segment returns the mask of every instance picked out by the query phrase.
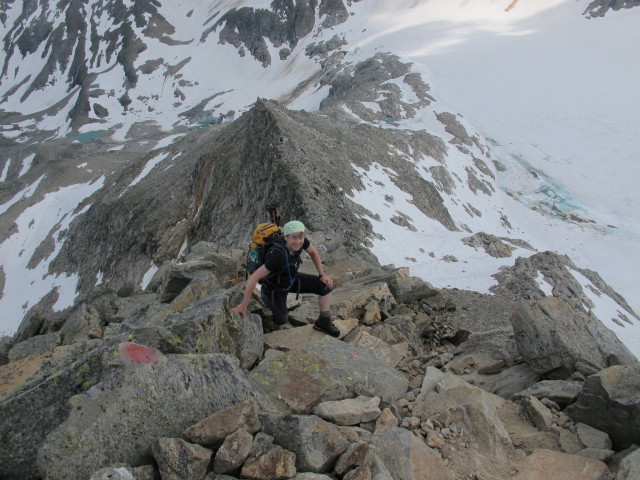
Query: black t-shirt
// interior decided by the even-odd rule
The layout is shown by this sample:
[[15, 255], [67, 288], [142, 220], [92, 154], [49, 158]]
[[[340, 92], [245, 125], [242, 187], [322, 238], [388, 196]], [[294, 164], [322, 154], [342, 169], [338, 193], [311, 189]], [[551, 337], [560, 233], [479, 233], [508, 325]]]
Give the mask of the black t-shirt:
[[283, 242], [280, 246], [273, 246], [269, 249], [265, 258], [264, 266], [271, 273], [263, 279], [265, 283], [274, 285], [280, 288], [289, 288], [293, 283], [296, 277], [299, 266], [302, 262], [300, 256], [303, 250], [307, 250], [311, 244], [308, 238], [306, 237], [300, 250], [293, 253], [288, 252]]

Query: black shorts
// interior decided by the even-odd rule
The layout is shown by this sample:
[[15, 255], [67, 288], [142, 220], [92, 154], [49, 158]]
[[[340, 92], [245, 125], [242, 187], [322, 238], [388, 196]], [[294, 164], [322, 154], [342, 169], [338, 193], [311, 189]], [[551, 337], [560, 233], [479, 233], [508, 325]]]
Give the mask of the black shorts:
[[324, 296], [330, 293], [333, 289], [327, 286], [317, 275], [312, 275], [299, 272], [290, 289], [286, 290], [280, 290], [267, 284], [262, 284], [261, 289], [261, 297], [263, 301], [273, 313], [273, 321], [275, 324], [282, 325], [286, 323], [288, 319], [288, 311], [286, 302], [288, 293], [299, 293], [304, 294], [309, 293]]

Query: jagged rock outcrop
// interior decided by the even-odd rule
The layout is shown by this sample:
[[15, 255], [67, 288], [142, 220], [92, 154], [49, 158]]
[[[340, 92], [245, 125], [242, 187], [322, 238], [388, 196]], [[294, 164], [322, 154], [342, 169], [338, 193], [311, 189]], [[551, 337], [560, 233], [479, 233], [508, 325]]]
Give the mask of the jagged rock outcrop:
[[631, 8], [640, 6], [640, 0], [592, 0], [586, 8], [583, 14], [589, 18], [602, 17], [610, 10], [617, 11], [624, 8]]
[[635, 357], [614, 334], [595, 318], [573, 307], [563, 300], [553, 297], [548, 297], [534, 302], [523, 302], [511, 317], [516, 341], [520, 353], [529, 366], [539, 374], [548, 378], [566, 379], [573, 372], [580, 368], [580, 362], [591, 366], [592, 371], [599, 371], [613, 364], [639, 365]]
[[[185, 475], [213, 479], [218, 475], [273, 479], [285, 471], [302, 479], [313, 475], [393, 479], [408, 478], [425, 469], [444, 479], [477, 475], [499, 478], [538, 474], [539, 464], [524, 461], [539, 448], [566, 454], [569, 462], [606, 471], [605, 460], [615, 453], [596, 439], [610, 435], [613, 442], [634, 441], [635, 424], [597, 424], [588, 438], [566, 413], [595, 417], [606, 403], [608, 419], [636, 417], [632, 406], [618, 400], [634, 387], [631, 374], [607, 395], [594, 379], [609, 372], [583, 360], [566, 366], [575, 381], [550, 385], [524, 370], [508, 319], [518, 300], [455, 290], [441, 291], [393, 267], [380, 267], [345, 257], [337, 251], [323, 254], [338, 284], [334, 304], [341, 340], [314, 331], [307, 321], [314, 316], [315, 297], [291, 303], [293, 327], [263, 335], [260, 329], [264, 308], [255, 296], [246, 319], [227, 311], [241, 292], [231, 281], [204, 296], [193, 295], [191, 303], [162, 304], [158, 292], [121, 299], [108, 292], [93, 296], [95, 305], [103, 305], [99, 340], [78, 336], [72, 344], [55, 347], [54, 352], [24, 356], [0, 368], [1, 378], [19, 385], [15, 390], [2, 390], [1, 408], [8, 418], [1, 426], [2, 475], [14, 478], [102, 478], [105, 474], [134, 479], [160, 471], [164, 476]], [[234, 345], [243, 345], [240, 325], [248, 326], [260, 345], [253, 357], [260, 363], [249, 362]], [[187, 262], [206, 262], [203, 258], [237, 258], [214, 244], [201, 244]], [[195, 274], [176, 296], [194, 290], [200, 279]], [[12, 347], [17, 353], [37, 344], [25, 340]], [[45, 427], [46, 439], [33, 432], [30, 421]], [[574, 337], [591, 337], [587, 330], [577, 329]], [[223, 271], [232, 272], [235, 263], [225, 261]], [[51, 377], [46, 361], [61, 372]], [[582, 379], [589, 373], [589, 387], [582, 390]], [[80, 458], [90, 458], [79, 471]], [[232, 355], [206, 353], [224, 351]]]
[[[511, 294], [523, 299], [538, 300], [546, 296], [539, 282], [539, 274], [551, 289], [553, 296], [565, 301], [576, 308], [588, 311], [595, 306], [586, 293], [571, 271], [575, 271], [587, 278], [591, 283], [588, 287], [591, 291], [599, 295], [605, 294], [611, 298], [630, 315], [637, 319], [640, 319], [623, 298], [610, 287], [604, 281], [597, 273], [587, 269], [581, 269], [574, 264], [568, 256], [548, 251], [535, 254], [527, 258], [521, 257], [517, 258], [513, 267], [502, 267], [500, 271], [492, 276], [498, 281], [498, 285], [491, 287], [491, 291], [495, 293]], [[619, 313], [620, 317], [624, 318], [623, 314]]]

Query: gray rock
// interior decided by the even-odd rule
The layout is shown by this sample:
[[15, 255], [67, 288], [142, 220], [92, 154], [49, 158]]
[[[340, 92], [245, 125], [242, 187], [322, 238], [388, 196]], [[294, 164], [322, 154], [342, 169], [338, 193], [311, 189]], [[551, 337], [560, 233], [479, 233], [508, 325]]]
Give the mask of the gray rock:
[[[397, 428], [382, 431], [374, 435], [371, 440], [377, 455], [384, 464], [388, 472], [393, 472], [393, 478], [399, 478], [405, 480], [416, 480], [423, 478], [424, 472], [429, 472], [429, 478], [436, 480], [452, 480], [456, 477], [444, 464], [440, 454], [430, 448], [422, 441], [412, 433], [405, 429]], [[386, 473], [378, 467], [374, 467], [377, 477], [371, 478], [386, 478]]]
[[585, 448], [575, 453], [575, 455], [581, 456], [597, 460], [606, 463], [613, 457], [615, 452], [611, 450], [607, 449], [593, 448]]
[[[31, 380], [14, 391], [0, 399], [0, 463], [2, 467], [2, 475], [17, 480], [23, 479], [28, 480], [39, 476], [36, 463], [38, 451], [47, 435], [58, 427], [68, 415], [69, 409], [67, 402], [72, 396], [87, 390], [98, 382], [104, 368], [102, 360], [104, 352], [108, 350], [107, 346], [99, 346], [88, 353], [82, 351], [82, 344], [61, 348], [64, 359], [54, 362], [54, 373], [47, 371], [37, 375]], [[97, 469], [87, 471], [87, 477]], [[70, 357], [65, 357], [64, 353], [70, 353]]]
[[505, 401], [501, 398], [471, 385], [451, 374], [447, 374], [436, 382], [435, 389], [423, 395], [422, 391], [414, 405], [412, 414], [424, 421], [428, 419], [433, 421], [437, 420], [443, 425], [455, 424], [464, 426], [465, 431], [469, 432], [474, 438], [477, 448], [483, 455], [498, 456], [504, 455], [512, 445], [508, 432], [498, 415], [498, 410]]
[[374, 454], [372, 459], [371, 470], [371, 480], [394, 480], [391, 474], [384, 463], [377, 454]]
[[130, 468], [122, 467], [109, 467], [98, 470], [90, 477], [90, 480], [138, 480], [132, 473]]
[[551, 411], [535, 397], [531, 396], [523, 398], [523, 404], [529, 417], [536, 428], [543, 431], [550, 430], [553, 424], [553, 417]]
[[249, 453], [246, 460], [248, 462], [253, 462], [258, 458], [266, 453], [274, 447], [274, 438], [270, 435], [263, 432], [258, 432], [255, 436]]
[[520, 307], [512, 317], [512, 321], [519, 352], [532, 369], [542, 375], [554, 375], [560, 379], [566, 379], [574, 371], [577, 360], [585, 360], [602, 368], [609, 366], [609, 356], [615, 355], [629, 365], [635, 365], [639, 362], [618, 339], [613, 332], [605, 327], [598, 319], [570, 306], [567, 302], [550, 296], [542, 300], [522, 303]]
[[538, 382], [539, 378], [538, 374], [534, 371], [525, 363], [522, 363], [509, 368], [500, 373], [493, 386], [490, 391], [493, 393], [506, 399], [513, 399], [518, 392], [520, 392]]
[[359, 396], [353, 399], [323, 402], [315, 406], [312, 411], [315, 415], [338, 425], [355, 425], [376, 420], [380, 416], [381, 412], [379, 407], [380, 397], [375, 397], [371, 398], [362, 396]]
[[462, 240], [463, 244], [476, 248], [481, 248], [488, 254], [496, 258], [500, 258], [511, 257], [512, 253], [516, 248], [504, 242], [499, 238], [493, 235], [482, 232], [478, 232], [472, 236], [463, 238]]
[[515, 480], [533, 480], [542, 479], [561, 478], [569, 480], [603, 480], [607, 478], [608, 470], [606, 464], [597, 460], [544, 449], [537, 449], [520, 463], [518, 468], [519, 472]]
[[12, 337], [6, 336], [2, 336], [4, 337], [0, 337], [0, 366], [4, 365], [9, 363], [9, 357], [8, 355], [13, 345], [13, 341]]
[[223, 474], [232, 472], [240, 468], [248, 456], [251, 450], [253, 440], [253, 436], [245, 430], [240, 429], [225, 438], [224, 442], [215, 455], [213, 468], [215, 473]]
[[285, 479], [294, 477], [297, 473], [296, 466], [296, 455], [292, 452], [276, 446], [252, 462], [246, 462], [242, 467], [240, 475], [244, 478], [248, 478], [256, 480]]
[[339, 458], [334, 468], [335, 473], [340, 476], [345, 475], [348, 471], [361, 466], [369, 467], [373, 460], [374, 453], [373, 448], [370, 444], [363, 442], [356, 442], [351, 444], [348, 448]]
[[[159, 437], [178, 437], [186, 428], [212, 413], [232, 406], [239, 401], [254, 397], [254, 392], [235, 359], [224, 355], [168, 356], [159, 355], [157, 363], [122, 362], [105, 373], [100, 383], [84, 394], [73, 397], [68, 418], [54, 431], [48, 435], [38, 455], [38, 468], [46, 473], [50, 480], [89, 475], [101, 467], [122, 463], [131, 465], [144, 464], [150, 457], [150, 445]], [[113, 351], [106, 355], [114, 358]], [[263, 408], [269, 404], [262, 402]]]
[[[220, 275], [226, 280], [237, 277], [237, 260], [229, 257], [219, 255], [211, 251], [209, 256], [200, 254], [185, 262], [171, 262], [163, 271], [163, 277], [158, 287], [157, 296], [159, 302], [166, 303], [173, 303], [190, 286], [191, 295], [183, 296], [183, 303], [187, 303], [188, 299], [194, 300], [203, 295], [198, 291], [205, 292], [208, 285], [210, 291], [215, 287], [220, 286]], [[216, 255], [222, 259], [221, 268], [217, 268], [215, 260]], [[202, 284], [202, 288], [194, 290], [193, 285], [198, 283]], [[202, 251], [202, 241], [198, 245]], [[228, 266], [229, 262], [234, 266]]]
[[612, 446], [612, 442], [607, 434], [588, 425], [581, 423], [576, 423], [576, 432], [583, 445], [588, 448], [603, 449], [609, 450]]
[[158, 476], [156, 469], [153, 465], [142, 465], [144, 466], [130, 468], [135, 480], [157, 480]]
[[199, 445], [194, 445], [177, 438], [159, 438], [153, 444], [152, 449], [153, 455], [159, 467], [160, 475], [163, 480], [180, 480], [187, 479], [199, 480], [203, 478], [205, 474], [213, 452]]
[[291, 415], [262, 415], [261, 420], [264, 432], [274, 437], [275, 443], [296, 454], [296, 466], [298, 470], [307, 472], [324, 473], [330, 472], [339, 456], [348, 448], [349, 442], [338, 427], [315, 416]]
[[615, 450], [622, 450], [633, 444], [640, 444], [640, 369], [636, 367], [613, 366], [587, 378], [582, 391], [578, 396], [575, 403], [569, 406], [565, 411], [574, 421], [583, 423], [607, 433], [612, 441]]
[[555, 403], [562, 408], [566, 407], [575, 400], [578, 395], [582, 390], [584, 383], [577, 381], [553, 380], [544, 380], [538, 382], [526, 389], [513, 394], [512, 398], [516, 400], [522, 398], [529, 396], [533, 396], [539, 399], [547, 398]]
[[8, 351], [8, 359], [11, 361], [15, 361], [28, 356], [40, 354], [48, 352], [60, 344], [60, 334], [56, 332], [34, 336], [22, 342], [16, 344]]
[[396, 367], [400, 362], [408, 353], [408, 343], [397, 343], [393, 345], [389, 345], [384, 341], [372, 335], [365, 331], [360, 331], [354, 337], [350, 339], [349, 343], [369, 353], [373, 356], [389, 363], [392, 367]]
[[620, 466], [617, 473], [616, 480], [635, 480], [640, 478], [640, 449], [636, 449], [635, 451], [628, 455], [620, 462]]
[[513, 267], [504, 267], [494, 276], [498, 281], [498, 286], [491, 287], [491, 291], [497, 294], [515, 295], [519, 298], [530, 300], [543, 300], [547, 294], [541, 290], [538, 280], [540, 273], [544, 278], [545, 282], [551, 286], [553, 297], [564, 300], [576, 309], [593, 308], [593, 303], [570, 271], [576, 271], [588, 278], [599, 294], [603, 294], [609, 297], [631, 316], [639, 318], [621, 296], [605, 283], [603, 279], [595, 272], [585, 269], [578, 268], [566, 255], [560, 255], [554, 252], [547, 251], [535, 254], [528, 258], [519, 257]]
[[320, 341], [308, 343], [258, 365], [251, 373], [250, 377], [260, 389], [269, 395], [273, 402], [278, 404], [283, 408], [299, 413], [308, 413], [317, 404], [324, 401], [340, 400], [359, 395], [372, 397], [377, 396], [386, 401], [394, 401], [406, 392], [408, 381], [403, 375], [384, 362], [359, 349], [334, 338], [325, 335]]
[[418, 277], [410, 276], [408, 268], [400, 268], [391, 272], [388, 276], [386, 280], [395, 299], [400, 303], [409, 304], [418, 301], [423, 301], [432, 308], [439, 310], [446, 309], [452, 309], [454, 306], [453, 301], [446, 291], [434, 287]]
[[228, 306], [230, 292], [218, 291], [203, 297], [168, 316], [157, 324], [169, 330], [175, 340], [175, 348], [179, 349], [179, 353], [222, 353], [232, 355], [239, 359], [243, 368], [250, 368], [262, 357], [264, 346], [262, 340], [262, 323], [260, 317], [254, 314], [249, 314], [245, 319], [240, 315], [230, 313]]
[[291, 480], [331, 480], [331, 477], [327, 476], [328, 475], [314, 473], [310, 472], [302, 472], [304, 473], [299, 473]]
[[84, 341], [90, 338], [102, 338], [102, 330], [103, 320], [97, 311], [90, 306], [83, 304], [75, 310], [69, 318], [65, 322], [60, 331], [61, 344], [68, 345], [77, 342]]
[[248, 399], [237, 405], [223, 409], [211, 415], [190, 427], [184, 432], [184, 436], [193, 442], [206, 446], [212, 446], [217, 449], [220, 445], [228, 436], [241, 429], [252, 435], [260, 430], [261, 426], [258, 415], [255, 403], [252, 399]]

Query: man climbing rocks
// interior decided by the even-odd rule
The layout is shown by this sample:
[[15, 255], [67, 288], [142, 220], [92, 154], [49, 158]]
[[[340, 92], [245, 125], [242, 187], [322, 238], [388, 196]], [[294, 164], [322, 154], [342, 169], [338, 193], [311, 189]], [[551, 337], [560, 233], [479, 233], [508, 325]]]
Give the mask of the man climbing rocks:
[[[242, 302], [231, 310], [245, 316], [251, 295], [259, 282], [261, 286], [261, 298], [273, 313], [273, 321], [278, 327], [288, 322], [288, 313], [286, 301], [289, 292], [304, 293], [310, 293], [318, 295], [320, 314], [314, 325], [315, 329], [336, 337], [341, 333], [331, 320], [331, 293], [333, 289], [333, 280], [324, 274], [322, 263], [318, 251], [305, 236], [305, 225], [299, 221], [291, 221], [283, 226], [283, 241], [274, 244], [267, 252], [264, 263], [248, 278]], [[309, 254], [318, 272], [319, 276], [298, 272], [301, 261], [300, 255], [304, 249]]]

